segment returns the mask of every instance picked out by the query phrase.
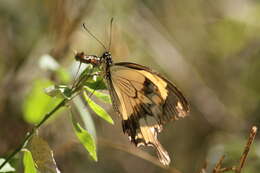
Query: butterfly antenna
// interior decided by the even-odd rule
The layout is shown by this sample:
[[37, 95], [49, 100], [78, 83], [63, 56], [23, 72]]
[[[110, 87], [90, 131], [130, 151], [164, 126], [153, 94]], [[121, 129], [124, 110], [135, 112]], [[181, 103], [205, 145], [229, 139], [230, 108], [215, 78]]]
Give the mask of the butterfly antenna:
[[109, 49], [107, 50], [110, 50], [112, 42], [112, 30], [113, 26], [112, 28], [114, 18], [111, 18], [110, 23], [110, 32], [109, 45]]
[[107, 50], [105, 46], [95, 35], [91, 33], [89, 29], [86, 27], [85, 23], [83, 23], [83, 27], [95, 40], [100, 43], [101, 46], [106, 50]]

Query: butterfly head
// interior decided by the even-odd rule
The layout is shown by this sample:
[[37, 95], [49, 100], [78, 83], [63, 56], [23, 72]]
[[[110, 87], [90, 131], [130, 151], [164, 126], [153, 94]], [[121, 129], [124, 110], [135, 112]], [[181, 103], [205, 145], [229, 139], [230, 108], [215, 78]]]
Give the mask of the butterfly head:
[[101, 61], [107, 65], [112, 65], [112, 56], [110, 52], [104, 52], [102, 56], [100, 57]]

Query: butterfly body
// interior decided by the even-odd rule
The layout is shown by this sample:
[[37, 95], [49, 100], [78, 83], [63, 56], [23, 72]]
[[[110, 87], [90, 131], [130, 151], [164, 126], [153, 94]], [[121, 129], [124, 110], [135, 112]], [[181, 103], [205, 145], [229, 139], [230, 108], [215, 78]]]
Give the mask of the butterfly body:
[[102, 56], [98, 58], [92, 55], [86, 55], [83, 53], [79, 53], [75, 56], [76, 60], [85, 63], [89, 63], [97, 66], [101, 66], [105, 74], [105, 79], [112, 101], [113, 108], [119, 115], [122, 119], [122, 124], [123, 132], [129, 136], [129, 140], [137, 146], [151, 146], [155, 148], [160, 162], [165, 165], [169, 165], [170, 161], [170, 158], [167, 152], [160, 143], [157, 138], [158, 133], [162, 131], [162, 126], [171, 120], [178, 120], [178, 119], [186, 116], [189, 111], [188, 103], [182, 93], [168, 80], [159, 74], [144, 66], [138, 64], [127, 62], [113, 63], [111, 53], [106, 51]]

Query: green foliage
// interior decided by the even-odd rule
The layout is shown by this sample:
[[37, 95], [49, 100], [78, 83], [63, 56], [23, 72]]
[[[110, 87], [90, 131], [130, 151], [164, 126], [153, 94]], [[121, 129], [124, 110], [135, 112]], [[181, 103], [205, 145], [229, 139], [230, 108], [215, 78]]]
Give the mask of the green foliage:
[[[8, 162], [4, 167], [0, 169], [0, 172], [14, 172], [15, 170]], [[1, 158], [0, 159], [0, 165], [6, 160], [2, 158]]]
[[46, 113], [47, 113], [62, 100], [59, 98], [52, 98], [48, 96], [43, 92], [45, 88], [53, 84], [51, 81], [43, 79], [38, 79], [34, 81], [33, 84], [32, 88], [25, 100], [23, 106], [23, 114], [25, 121], [32, 124], [36, 124], [40, 122]]
[[94, 161], [97, 161], [97, 159], [96, 146], [94, 138], [87, 132], [89, 131], [87, 131], [81, 127], [79, 123], [74, 119], [73, 115], [72, 114], [72, 119], [73, 127], [74, 131], [80, 142], [85, 148], [87, 150], [91, 157]]
[[23, 157], [24, 173], [37, 173], [37, 170], [35, 166], [35, 163], [33, 159], [32, 155], [30, 151], [26, 149], [23, 149], [24, 154]]
[[107, 112], [100, 106], [90, 99], [86, 92], [84, 90], [83, 95], [85, 100], [93, 111], [99, 116], [103, 119], [107, 121], [108, 123], [113, 124], [114, 124], [113, 120]]
[[98, 91], [96, 90], [94, 90], [86, 86], [84, 86], [84, 89], [88, 91], [89, 93], [93, 93], [93, 95], [94, 95], [101, 100], [106, 103], [112, 104], [112, 103], [111, 99], [109, 95]]
[[84, 100], [83, 100], [79, 97], [75, 97], [77, 98], [74, 98], [73, 102], [74, 102], [76, 109], [77, 107], [77, 112], [78, 112], [83, 124], [83, 127], [86, 128], [87, 131], [95, 138], [96, 138], [96, 131], [95, 124], [93, 118], [90, 113], [85, 104]]
[[107, 89], [106, 86], [105, 82], [104, 84], [103, 76], [99, 73], [102, 73], [102, 70], [101, 69], [97, 67], [93, 67], [92, 65], [88, 65], [86, 69], [81, 73], [80, 78], [83, 76], [87, 76], [87, 80], [84, 81], [85, 86], [87, 86], [92, 89], [96, 90], [100, 90]]
[[97, 90], [102, 90], [107, 89], [106, 84], [104, 82], [102, 77], [100, 76], [98, 76], [98, 77], [90, 79], [89, 80], [85, 82], [85, 85], [92, 89]]
[[45, 93], [50, 96], [53, 97], [55, 97], [65, 99], [65, 98], [68, 99], [71, 97], [72, 93], [71, 89], [68, 86], [64, 85], [54, 85], [50, 86], [46, 88], [45, 89]]

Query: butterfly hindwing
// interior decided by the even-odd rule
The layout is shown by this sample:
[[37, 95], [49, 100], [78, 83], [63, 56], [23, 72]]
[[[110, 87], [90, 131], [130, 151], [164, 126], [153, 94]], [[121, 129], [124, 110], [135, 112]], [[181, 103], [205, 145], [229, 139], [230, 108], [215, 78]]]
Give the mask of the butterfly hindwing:
[[170, 159], [166, 150], [162, 146], [158, 140], [157, 135], [162, 129], [162, 125], [171, 120], [176, 120], [181, 117], [185, 117], [188, 111], [188, 104], [186, 100], [179, 90], [170, 82], [159, 74], [152, 71], [147, 67], [132, 63], [122, 62], [124, 63], [117, 63], [111, 66], [109, 73], [107, 76], [107, 81], [114, 108], [122, 118], [122, 125], [124, 133], [128, 134], [130, 140], [138, 146], [143, 145], [153, 146], [156, 150], [160, 161], [167, 166], [170, 162]]

